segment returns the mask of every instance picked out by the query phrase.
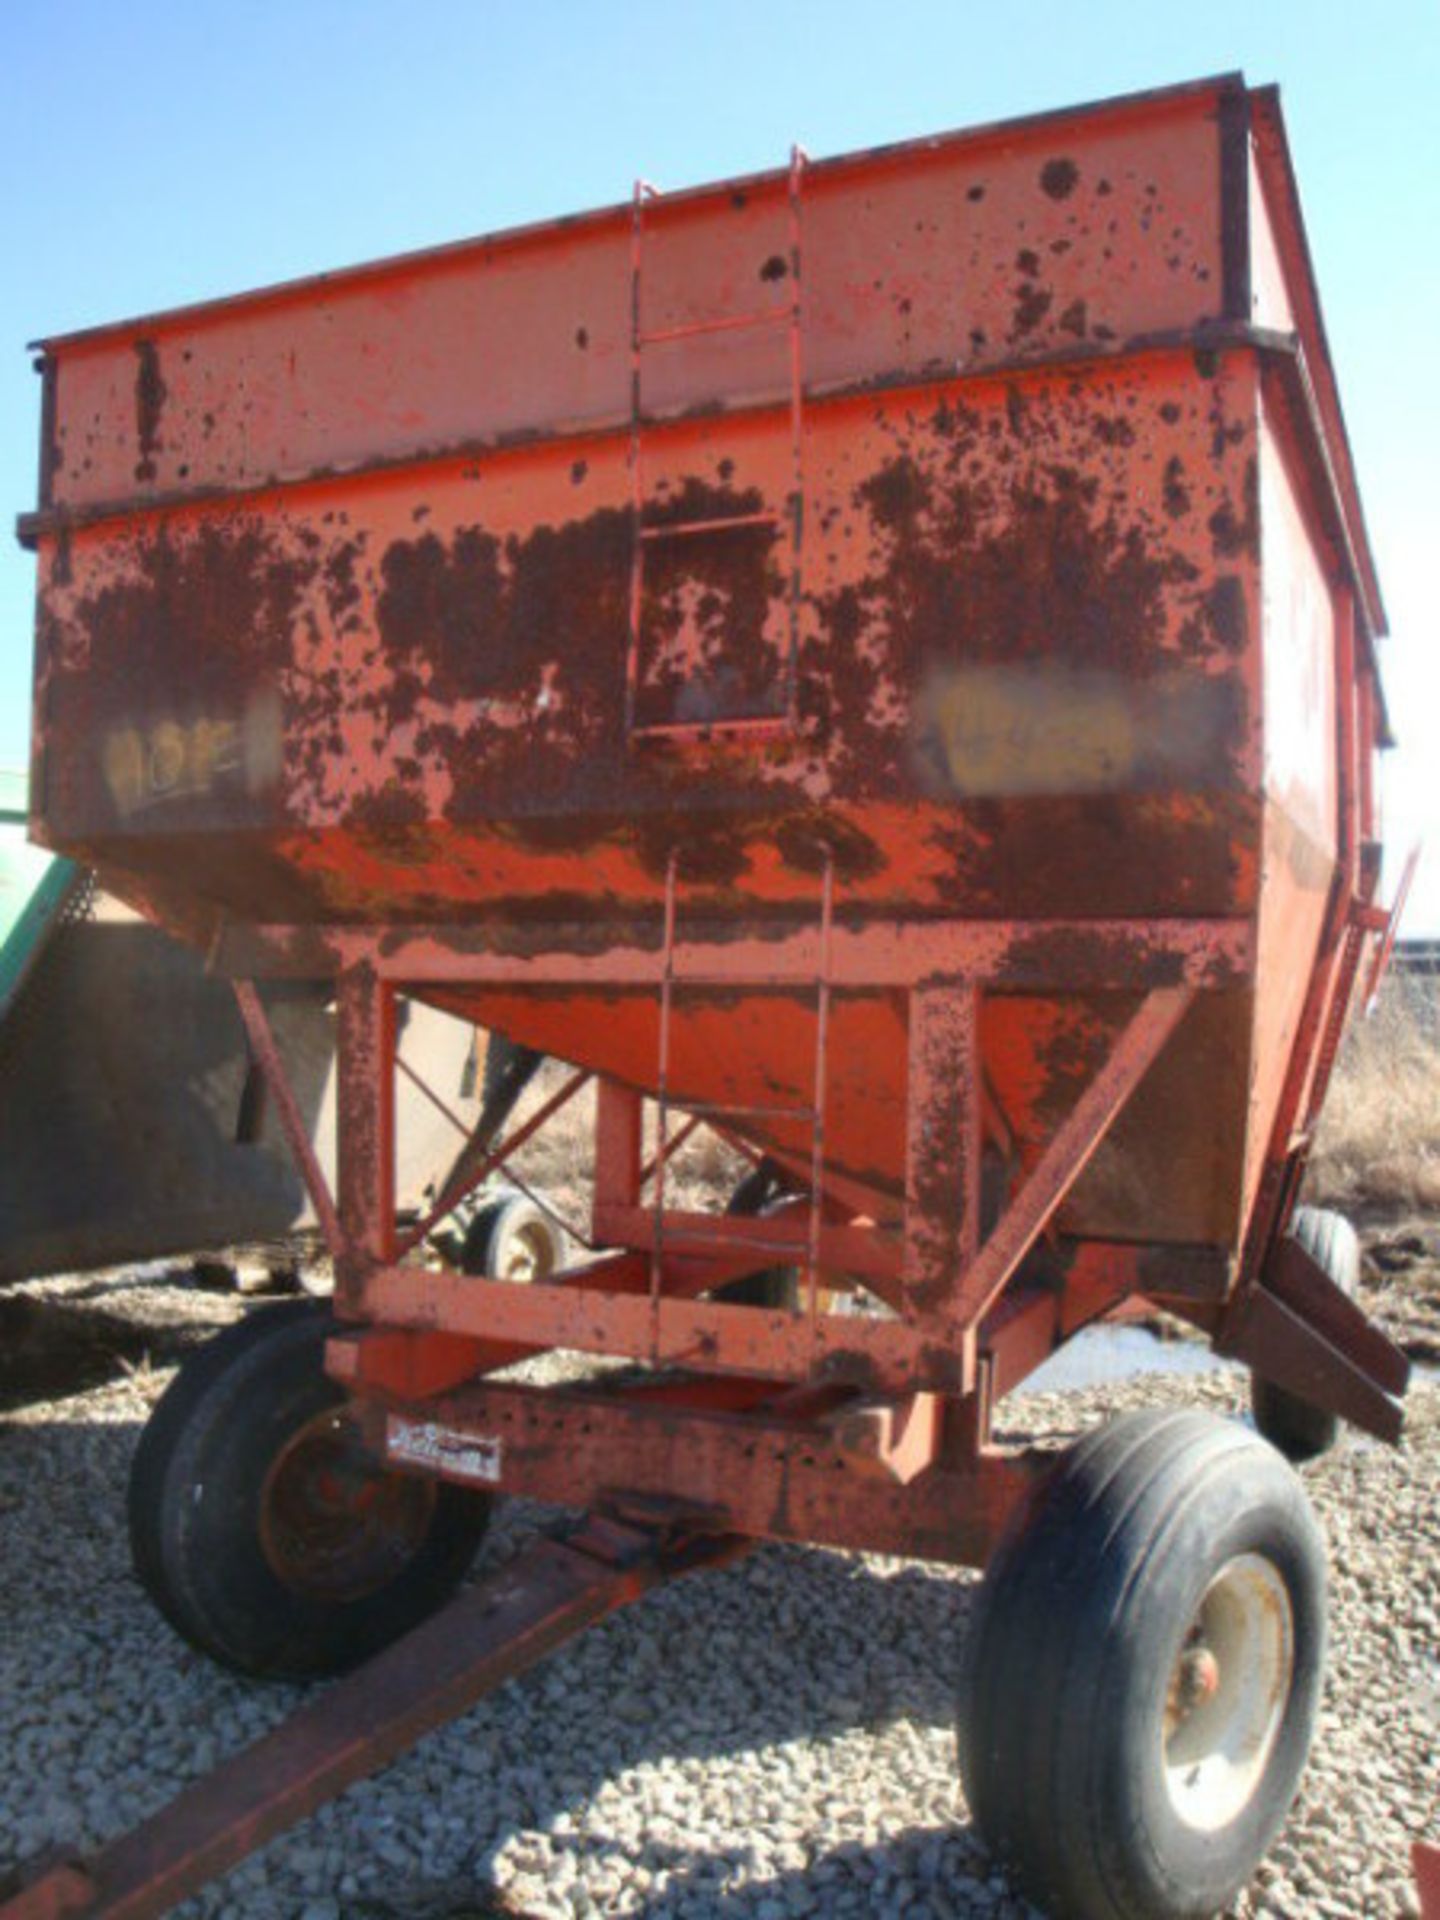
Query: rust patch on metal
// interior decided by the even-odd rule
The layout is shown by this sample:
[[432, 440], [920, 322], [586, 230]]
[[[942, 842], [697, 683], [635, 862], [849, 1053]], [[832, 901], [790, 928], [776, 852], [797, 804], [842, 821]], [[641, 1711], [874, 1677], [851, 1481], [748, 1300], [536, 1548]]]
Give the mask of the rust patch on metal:
[[616, 662], [587, 640], [594, 631], [623, 632], [631, 541], [631, 516], [621, 509], [602, 509], [577, 522], [536, 528], [527, 538], [502, 541], [479, 525], [461, 526], [448, 543], [432, 532], [415, 541], [392, 541], [381, 557], [376, 622], [387, 673], [375, 682], [376, 717], [389, 729], [415, 722], [417, 751], [446, 759], [454, 774], [448, 813], [456, 817], [479, 811], [499, 784], [527, 769], [533, 793], [556, 763], [594, 750], [620, 723], [622, 689]]
[[[622, 722], [623, 686], [613, 642], [625, 631], [634, 520], [625, 508], [601, 508], [587, 517], [501, 540], [478, 524], [459, 528], [447, 544], [434, 534], [389, 544], [381, 558], [376, 617], [392, 680], [383, 697], [388, 727], [427, 715], [416, 737], [420, 752], [445, 758], [454, 773], [451, 814], [476, 813], [523, 765], [532, 795], [574, 792], [565, 770], [586, 755], [612, 751]], [[782, 671], [765, 626], [785, 583], [773, 553], [775, 530], [764, 526], [654, 542], [647, 557], [640, 699], [642, 719], [704, 719], [711, 708], [772, 698]], [[658, 526], [760, 512], [765, 504], [758, 490], [717, 487], [689, 478], [646, 522]], [[463, 727], [446, 715], [460, 701], [469, 708]]]
[[[783, 702], [786, 583], [776, 525], [725, 528], [652, 542], [647, 550], [641, 615], [640, 682], [635, 719], [642, 725], [673, 722], [700, 723], [737, 713], [780, 712]], [[647, 527], [684, 526], [690, 523], [763, 512], [767, 503], [758, 488], [717, 487], [691, 477], [645, 520]]]
[[1223, 500], [1209, 518], [1208, 525], [1216, 555], [1226, 559], [1234, 559], [1241, 556], [1257, 559], [1259, 554], [1259, 499], [1257, 462], [1252, 458], [1247, 462], [1242, 495], [1241, 512], [1237, 514], [1234, 503], [1229, 497]]
[[140, 482], [156, 479], [155, 455], [160, 451], [159, 425], [161, 415], [168, 389], [161, 374], [158, 350], [153, 339], [143, 338], [136, 341], [134, 348], [138, 362], [135, 385], [137, 442], [140, 458], [135, 467], [135, 479]]
[[[940, 671], [1061, 660], [1067, 672], [1101, 671], [1129, 690], [1136, 746], [1117, 786], [1184, 784], [1185, 772], [1164, 762], [1140, 708], [1155, 701], [1156, 676], [1243, 646], [1244, 599], [1239, 586], [1212, 595], [1197, 563], [1165, 530], [1181, 505], [1177, 467], [1169, 468], [1171, 514], [1146, 521], [1103, 484], [1099, 460], [1081, 463], [1048, 453], [1090, 439], [1101, 448], [1123, 450], [1136, 436], [1130, 418], [1092, 403], [1075, 409], [1049, 394], [1012, 391], [1004, 426], [1031, 451], [1025, 462], [999, 459], [1000, 416], [948, 397], [855, 492], [879, 565], [815, 599], [821, 634], [804, 659], [808, 723], [831, 757], [838, 789], [857, 797], [907, 775], [927, 791], [956, 792], [951, 765], [923, 690]], [[1244, 694], [1231, 684], [1204, 728], [1207, 759], [1222, 779], [1244, 735]], [[886, 723], [897, 708], [889, 689], [920, 689], [907, 725]]]
[[814, 1370], [813, 1377], [817, 1382], [841, 1383], [868, 1390], [878, 1390], [880, 1383], [880, 1373], [873, 1356], [863, 1348], [837, 1348], [831, 1349], [823, 1355]]
[[[505, 479], [500, 466], [435, 475], [425, 490], [428, 519], [320, 495], [302, 517], [272, 510], [171, 519], [111, 550], [102, 571], [76, 557], [75, 588], [54, 575], [48, 604], [66, 648], [53, 677], [71, 712], [208, 723], [263, 687], [274, 706], [284, 772], [247, 820], [267, 836], [290, 821], [307, 827], [249, 862], [328, 917], [362, 921], [378, 912], [542, 922], [616, 912], [679, 855], [683, 884], [751, 914], [783, 913], [825, 864], [878, 908], [962, 896], [969, 911], [1212, 910], [1235, 895], [1249, 717], [1246, 674], [1227, 665], [1248, 643], [1247, 571], [1217, 582], [1206, 520], [1227, 505], [1242, 524], [1233, 396], [1221, 386], [1181, 406], [1125, 374], [1100, 381], [1042, 377], [866, 409], [866, 463], [842, 485], [819, 465], [800, 572], [796, 726], [766, 743], [627, 744], [623, 665], [635, 518], [615, 500], [577, 518], [487, 525], [466, 479]], [[792, 548], [784, 500], [756, 482], [749, 445], [715, 436], [709, 472], [658, 475], [646, 526], [773, 512], [778, 523], [661, 538], [647, 545], [638, 718], [704, 726], [710, 716], [775, 709], [787, 688]], [[1013, 721], [1032, 745], [1000, 779], [993, 744]], [[580, 468], [568, 456], [542, 500], [562, 512]], [[924, 808], [903, 838], [895, 820], [866, 818], [873, 804]], [[215, 825], [173, 789], [175, 826]], [[1076, 859], [1108, 836], [1135, 857]], [[1165, 427], [1185, 454], [1183, 484], [1166, 464]], [[543, 886], [521, 856], [534, 852], [558, 862]], [[599, 453], [589, 459], [602, 498], [614, 481]], [[1069, 742], [1057, 758], [1046, 744], [1058, 717]], [[185, 711], [168, 712], [163, 690], [184, 685]], [[1215, 468], [1204, 457], [1206, 425], [1222, 440]], [[992, 707], [1010, 718], [980, 737]], [[565, 860], [595, 856], [588, 878]]]
[[1226, 651], [1237, 658], [1245, 652], [1249, 643], [1249, 618], [1243, 583], [1237, 574], [1226, 574], [1220, 576], [1205, 597], [1204, 608], [1206, 623], [1210, 632]]
[[1183, 518], [1191, 509], [1191, 494], [1184, 477], [1184, 466], [1179, 456], [1172, 456], [1167, 462], [1163, 479], [1163, 492], [1162, 497], [1165, 510], [1172, 518]]
[[1053, 293], [1027, 278], [1021, 281], [1017, 287], [1011, 339], [1017, 340], [1036, 330], [1043, 321], [1053, 305]]
[[[254, 799], [278, 785], [280, 744], [277, 684], [290, 658], [293, 627], [312, 564], [285, 553], [258, 520], [224, 527], [207, 522], [188, 538], [172, 538], [165, 528], [134, 544], [131, 569], [76, 602], [69, 620], [71, 664], [84, 666], [84, 699], [99, 723], [95, 744], [111, 804], [122, 818], [182, 800], [206, 824], [231, 828], [243, 823]], [[225, 644], [205, 644], [222, 633]]]

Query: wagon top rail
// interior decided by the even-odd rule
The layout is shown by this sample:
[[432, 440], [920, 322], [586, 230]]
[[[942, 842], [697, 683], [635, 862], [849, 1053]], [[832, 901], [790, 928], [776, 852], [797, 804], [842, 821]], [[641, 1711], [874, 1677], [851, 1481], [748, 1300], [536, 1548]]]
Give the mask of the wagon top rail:
[[[579, 261], [611, 241], [628, 242], [635, 204], [627, 200], [554, 220], [537, 222], [119, 321], [42, 337], [33, 343], [49, 383], [59, 363], [91, 371], [118, 347], [126, 348], [124, 394], [107, 377], [95, 391], [121, 401], [131, 437], [123, 466], [58, 453], [47, 431], [38, 512], [20, 516], [19, 534], [28, 545], [64, 519], [289, 482], [355, 467], [357, 455], [336, 443], [316, 454], [268, 444], [266, 393], [253, 393], [254, 465], [202, 476], [189, 443], [182, 469], [167, 463], [155, 431], [159, 410], [180, 384], [155, 356], [172, 347], [240, 325], [253, 330], [267, 315], [287, 313], [404, 296], [400, 333], [413, 350], [414, 393], [396, 392], [395, 431], [367, 448], [360, 464], [427, 459], [463, 448], [613, 429], [626, 418], [623, 313], [575, 329], [585, 367], [527, 383], [515, 416], [464, 423], [437, 413], [415, 368], [434, 363], [436, 346], [411, 298], [417, 285], [442, 286], [476, 271], [515, 278], [528, 255]], [[1233, 71], [1187, 83], [804, 162], [807, 195], [847, 199], [871, 183], [882, 200], [887, 181], [989, 155], [1013, 157], [1033, 148], [1043, 164], [1043, 191], [1060, 209], [1074, 190], [1075, 162], [1062, 150], [1068, 137], [1086, 143], [1164, 123], [1213, 123], [1219, 176], [1213, 198], [1220, 215], [1213, 266], [1196, 270], [1213, 299], [1176, 319], [1175, 338], [1259, 327], [1294, 343], [1357, 581], [1366, 638], [1385, 632], [1386, 624], [1306, 235], [1277, 87], [1251, 88]], [[1121, 355], [1167, 331], [1146, 323], [1076, 327], [1064, 267], [1056, 266], [1057, 293], [1050, 314], [1017, 337], [985, 324], [971, 329], [960, 364], [946, 356], [948, 372], [983, 375], [1015, 365]], [[792, 170], [776, 168], [667, 192], [657, 198], [657, 215], [680, 235], [726, 204], [744, 216], [788, 193]], [[914, 314], [895, 338], [874, 337], [876, 364], [831, 366], [828, 385], [934, 377], [938, 362]], [[818, 392], [827, 386], [826, 355], [812, 350], [817, 316], [810, 286], [808, 377]], [[542, 361], [550, 348], [529, 309], [516, 337]], [[342, 369], [329, 394], [302, 393], [304, 411], [318, 418], [345, 383]], [[696, 396], [676, 391], [675, 411], [693, 408]], [[224, 420], [216, 417], [212, 439], [225, 443]], [[134, 481], [119, 492], [113, 482], [133, 469]], [[686, 362], [705, 364], [687, 339]], [[55, 418], [55, 396], [47, 390], [46, 419]], [[734, 367], [723, 341], [716, 364]], [[441, 430], [459, 425], [461, 430], [442, 446]], [[766, 295], [786, 293], [778, 275]], [[629, 296], [616, 275], [621, 307]]]

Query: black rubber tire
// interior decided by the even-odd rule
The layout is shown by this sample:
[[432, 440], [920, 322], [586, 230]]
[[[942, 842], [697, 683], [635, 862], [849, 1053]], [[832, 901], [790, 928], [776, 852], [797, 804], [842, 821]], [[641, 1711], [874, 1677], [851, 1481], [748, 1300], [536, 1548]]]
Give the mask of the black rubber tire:
[[[777, 1311], [796, 1311], [800, 1303], [800, 1273], [793, 1265], [762, 1270], [714, 1290], [713, 1298], [723, 1303], [755, 1306]], [[732, 1216], [758, 1217], [769, 1211], [791, 1193], [779, 1171], [772, 1163], [762, 1160], [738, 1183], [727, 1204], [726, 1213]]]
[[271, 1465], [300, 1428], [345, 1401], [343, 1391], [322, 1372], [322, 1349], [335, 1324], [327, 1301], [299, 1298], [259, 1309], [217, 1335], [187, 1359], [158, 1402], [140, 1438], [128, 1485], [128, 1521], [134, 1567], [141, 1584], [166, 1620], [188, 1643], [221, 1664], [252, 1677], [305, 1679], [346, 1670], [376, 1652], [427, 1617], [450, 1595], [468, 1568], [488, 1525], [491, 1503], [486, 1496], [438, 1483], [422, 1539], [391, 1577], [352, 1599], [287, 1586], [272, 1566], [261, 1539], [261, 1494]]
[[504, 1277], [506, 1242], [518, 1234], [544, 1237], [549, 1249], [548, 1262], [534, 1278], [546, 1280], [562, 1263], [563, 1249], [560, 1231], [536, 1203], [518, 1191], [507, 1190], [481, 1205], [465, 1234], [461, 1263], [464, 1271], [475, 1276]]
[[[1187, 1920], [1221, 1911], [1251, 1876], [1291, 1805], [1308, 1754], [1322, 1677], [1326, 1631], [1324, 1550], [1304, 1489], [1280, 1456], [1240, 1425], [1196, 1412], [1128, 1416], [1089, 1436], [1063, 1456], [1007, 1530], [984, 1580], [963, 1663], [959, 1752], [969, 1804], [983, 1838], [1031, 1899], [1048, 1912], [1088, 1920]], [[1166, 1697], [1182, 1644], [1215, 1574], [1240, 1553], [1258, 1555], [1284, 1584], [1292, 1616], [1293, 1669], [1268, 1755], [1247, 1798], [1224, 1823], [1205, 1831], [1181, 1818], [1172, 1804], [1162, 1764]]]
[[[1339, 1416], [1304, 1399], [1251, 1370], [1251, 1408], [1257, 1430], [1290, 1461], [1300, 1464], [1317, 1458], [1334, 1448], [1342, 1426]], [[1358, 1236], [1345, 1216], [1329, 1210], [1304, 1207], [1296, 1209], [1286, 1236], [1297, 1240], [1344, 1293], [1354, 1298], [1359, 1282], [1361, 1256]]]

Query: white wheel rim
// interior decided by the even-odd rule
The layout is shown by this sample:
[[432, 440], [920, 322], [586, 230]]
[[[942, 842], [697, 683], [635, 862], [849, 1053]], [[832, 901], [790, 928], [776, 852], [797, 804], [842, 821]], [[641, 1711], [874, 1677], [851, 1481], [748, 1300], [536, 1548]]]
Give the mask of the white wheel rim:
[[1257, 1554], [1246, 1552], [1227, 1561], [1212, 1579], [1173, 1660], [1166, 1697], [1162, 1738], [1163, 1771], [1172, 1809], [1185, 1824], [1196, 1831], [1214, 1832], [1230, 1824], [1251, 1800], [1270, 1760], [1290, 1694], [1294, 1671], [1294, 1618], [1288, 1591], [1274, 1564]]
[[541, 1223], [531, 1221], [507, 1235], [498, 1262], [498, 1277], [517, 1284], [531, 1284], [548, 1279], [554, 1266], [553, 1247], [549, 1233]]

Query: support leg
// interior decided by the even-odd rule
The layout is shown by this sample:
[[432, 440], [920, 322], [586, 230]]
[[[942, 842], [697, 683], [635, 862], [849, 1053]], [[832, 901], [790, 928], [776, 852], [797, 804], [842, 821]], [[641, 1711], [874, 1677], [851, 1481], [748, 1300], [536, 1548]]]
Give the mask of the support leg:
[[[978, 1250], [981, 1142], [978, 995], [971, 987], [949, 985], [914, 990], [910, 997], [904, 1272], [906, 1308], [921, 1315], [945, 1314]], [[973, 1356], [972, 1336], [965, 1371], [968, 1386]]]
[[337, 1147], [339, 1213], [342, 1250], [336, 1273], [336, 1310], [343, 1316], [356, 1314], [364, 1276], [370, 1269], [388, 1264], [394, 1256], [394, 1061], [395, 1021], [393, 989], [366, 963], [343, 972], [338, 985], [338, 1062]]
[[639, 1093], [604, 1078], [597, 1083], [592, 1234], [599, 1242], [607, 1230], [601, 1223], [606, 1209], [638, 1207], [640, 1199], [642, 1156], [642, 1100]]

